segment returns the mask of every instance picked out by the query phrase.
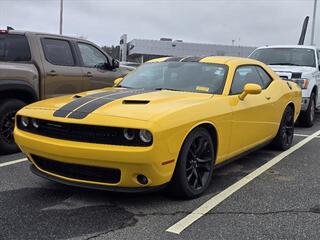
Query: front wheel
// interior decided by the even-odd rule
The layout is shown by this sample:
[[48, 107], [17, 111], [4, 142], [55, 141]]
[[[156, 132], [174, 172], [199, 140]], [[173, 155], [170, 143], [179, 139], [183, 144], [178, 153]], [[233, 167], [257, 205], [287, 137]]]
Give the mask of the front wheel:
[[212, 176], [214, 164], [214, 150], [215, 152], [213, 141], [210, 135], [206, 129], [200, 127], [195, 129], [189, 134], [184, 143], [180, 152], [179, 156], [172, 179], [169, 185], [169, 191], [176, 196], [189, 199], [197, 197], [201, 195], [208, 187], [210, 183]]
[[5, 154], [9, 154], [14, 153], [19, 151], [19, 147], [15, 144], [13, 136], [14, 125], [14, 121], [16, 112], [22, 108], [26, 104], [22, 101], [17, 99], [4, 99], [0, 104], [0, 155]]
[[299, 121], [300, 125], [304, 127], [312, 127], [314, 123], [315, 114], [316, 104], [316, 96], [314, 92], [312, 92], [309, 103], [307, 110], [305, 112], [301, 112], [300, 114]]
[[283, 114], [282, 118], [277, 134], [272, 143], [272, 145], [275, 149], [282, 150], [286, 150], [290, 148], [292, 144], [294, 133], [294, 111], [291, 106], [287, 106]]

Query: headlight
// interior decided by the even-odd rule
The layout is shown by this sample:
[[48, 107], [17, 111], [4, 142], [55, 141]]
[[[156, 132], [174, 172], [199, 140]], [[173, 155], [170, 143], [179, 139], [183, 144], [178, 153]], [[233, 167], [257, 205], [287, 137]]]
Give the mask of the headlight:
[[152, 135], [150, 131], [143, 129], [141, 131], [140, 129], [139, 135], [141, 140], [146, 143], [150, 143], [152, 140]]
[[20, 120], [23, 127], [27, 128], [29, 126], [29, 122], [30, 122], [28, 117], [24, 117], [22, 116]]
[[31, 122], [33, 127], [37, 129], [39, 128], [39, 121], [36, 119], [32, 119]]
[[309, 79], [292, 79], [292, 81], [296, 83], [301, 89], [307, 89], [309, 83]]
[[132, 141], [135, 137], [135, 130], [133, 129], [127, 129], [127, 128], [123, 130], [124, 137], [129, 141]]

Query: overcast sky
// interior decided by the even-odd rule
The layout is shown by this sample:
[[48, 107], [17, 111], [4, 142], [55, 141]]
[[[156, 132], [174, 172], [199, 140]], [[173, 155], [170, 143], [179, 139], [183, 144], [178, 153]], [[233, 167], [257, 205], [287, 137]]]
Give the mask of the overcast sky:
[[[231, 44], [233, 39], [237, 45], [257, 46], [269, 44], [296, 44], [300, 34], [303, 20], [306, 15], [312, 16], [313, 0], [170, 0], [118, 0], [114, 1], [108, 0], [64, 0], [64, 15], [63, 34], [71, 36], [82, 36], [100, 45], [117, 45], [121, 35], [127, 32], [129, 40], [134, 38], [157, 39], [164, 37], [183, 40], [187, 42], [193, 42]], [[58, 33], [59, 29], [59, 14], [60, 0], [0, 0], [0, 28], [9, 25], [16, 29]], [[316, 43], [320, 43], [320, 11], [317, 18]], [[307, 37], [307, 43], [310, 42], [311, 21]], [[320, 8], [320, 1], [318, 7]]]

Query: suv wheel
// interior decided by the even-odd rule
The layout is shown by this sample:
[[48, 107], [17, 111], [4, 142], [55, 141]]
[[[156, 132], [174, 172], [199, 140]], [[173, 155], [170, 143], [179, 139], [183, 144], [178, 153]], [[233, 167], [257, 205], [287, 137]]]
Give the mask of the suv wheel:
[[315, 114], [316, 102], [316, 96], [314, 92], [312, 92], [309, 103], [307, 110], [307, 111], [299, 113], [301, 114], [299, 118], [299, 122], [301, 126], [306, 127], [312, 127], [314, 123]]
[[0, 104], [0, 155], [5, 154], [9, 154], [14, 153], [19, 151], [19, 147], [15, 144], [13, 136], [14, 125], [15, 115], [17, 111], [26, 105], [23, 101], [16, 99], [4, 99]]

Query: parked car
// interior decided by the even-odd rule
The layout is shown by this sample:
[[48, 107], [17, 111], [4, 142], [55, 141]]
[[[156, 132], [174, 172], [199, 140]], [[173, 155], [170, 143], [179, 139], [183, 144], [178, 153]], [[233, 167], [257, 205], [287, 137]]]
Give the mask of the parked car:
[[299, 120], [300, 124], [306, 127], [310, 127], [314, 124], [315, 109], [320, 107], [320, 100], [319, 93], [320, 84], [319, 49], [313, 46], [293, 45], [285, 46], [266, 46], [256, 49], [249, 57], [263, 62], [269, 65], [283, 80], [290, 80], [298, 84], [302, 90], [302, 105]]
[[58, 35], [10, 30], [0, 30], [0, 154], [4, 154], [16, 152], [19, 148], [15, 145], [13, 137], [14, 115], [18, 110], [27, 104], [43, 99], [94, 89], [101, 88], [113, 85], [113, 80], [128, 73], [128, 69], [124, 67], [119, 68], [117, 61], [113, 59], [104, 52], [96, 45], [89, 41]]
[[15, 139], [32, 164], [31, 168], [34, 173], [45, 178], [62, 183], [84, 187], [108, 189], [118, 191], [146, 191], [163, 187], [167, 185], [173, 193], [186, 198], [196, 197], [203, 193], [209, 185], [214, 168], [238, 156], [271, 142], [278, 149], [285, 150], [291, 147], [294, 131], [294, 123], [299, 114], [301, 105], [301, 90], [295, 83], [284, 81], [267, 66], [259, 61], [242, 58], [224, 57], [188, 57], [184, 58], [170, 57], [153, 60], [143, 65], [120, 81], [116, 80], [118, 86], [42, 101], [29, 105], [18, 112], [15, 131]]

